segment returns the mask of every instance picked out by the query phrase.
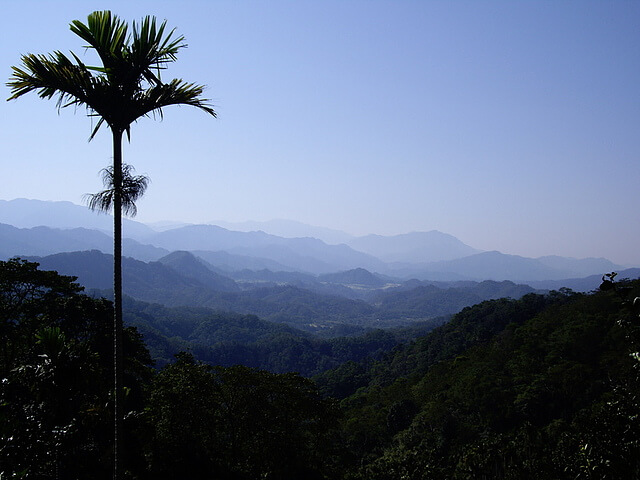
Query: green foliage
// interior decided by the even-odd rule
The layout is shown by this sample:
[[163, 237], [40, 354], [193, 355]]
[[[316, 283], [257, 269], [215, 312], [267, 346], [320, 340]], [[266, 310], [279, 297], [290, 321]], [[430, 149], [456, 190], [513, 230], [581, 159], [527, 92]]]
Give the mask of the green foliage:
[[164, 368], [154, 380], [146, 413], [146, 421], [151, 428], [150, 470], [158, 478], [205, 478], [207, 473], [219, 470], [216, 459], [219, 446], [216, 437], [218, 422], [214, 414], [218, 406], [216, 386], [212, 380], [212, 368], [203, 364], [197, 364], [190, 355], [183, 354], [177, 356], [177, 362]]
[[[286, 326], [275, 335], [255, 316], [215, 314], [198, 308], [192, 311], [137, 304], [138, 321], [145, 316], [158, 332], [169, 325], [184, 337], [215, 338], [222, 331], [229, 336], [228, 355], [238, 353], [231, 339], [242, 340], [256, 330], [253, 347], [244, 354], [265, 353], [262, 343], [273, 345], [271, 363], [276, 366], [275, 351], [283, 352], [281, 369], [294, 360], [315, 365], [314, 349], [330, 358], [358, 358], [318, 377], [318, 384], [295, 373], [273, 373], [245, 366], [212, 366], [195, 359], [199, 352], [182, 353], [154, 373], [149, 368], [150, 356], [136, 330], [128, 328], [125, 340], [127, 407], [125, 468], [131, 478], [311, 479], [388, 480], [431, 478], [470, 479], [586, 479], [637, 478], [640, 474], [640, 381], [636, 359], [638, 316], [633, 300], [640, 292], [640, 282], [614, 282], [603, 292], [583, 296], [565, 290], [544, 295], [527, 295], [519, 300], [492, 300], [463, 310], [448, 323], [406, 345], [391, 346], [408, 334], [372, 331], [367, 336], [314, 343], [311, 338], [294, 337]], [[0, 263], [0, 315], [3, 338], [0, 392], [0, 476], [10, 478], [108, 478], [112, 450], [109, 420], [112, 411], [110, 303], [85, 296], [72, 278], [38, 270], [37, 265], [16, 259]], [[326, 397], [327, 392], [340, 397], [340, 401]]]
[[278, 479], [301, 478], [327, 478], [333, 472], [336, 454], [333, 447], [337, 412], [331, 402], [320, 397], [312, 383], [295, 374], [278, 375], [241, 366], [213, 368], [195, 361], [191, 355], [179, 354], [175, 363], [164, 368], [154, 380], [147, 415], [152, 431], [151, 470], [155, 478], [211, 478], [212, 474], [222, 478], [271, 478]]
[[[321, 397], [312, 381], [292, 373], [278, 375], [242, 366], [214, 368], [196, 361], [190, 354], [179, 354], [176, 361], [154, 374], [149, 368], [150, 356], [135, 328], [126, 328], [124, 341], [126, 406], [124, 469], [131, 478], [274, 478], [335, 478], [341, 464], [337, 428], [338, 409], [333, 402]], [[0, 478], [109, 478], [113, 450], [110, 420], [113, 414], [112, 375], [112, 332], [109, 328], [112, 310], [109, 302], [84, 296], [72, 278], [38, 270], [37, 264], [16, 260], [0, 263], [0, 316], [4, 333], [3, 368], [0, 384]], [[258, 319], [244, 318], [250, 325]]]
[[435, 321], [421, 324], [409, 329], [395, 330], [373, 330], [359, 336], [344, 338], [322, 339], [291, 327], [262, 320], [255, 316], [213, 311], [205, 308], [185, 307], [168, 308], [157, 304], [147, 304], [128, 299], [125, 304], [125, 317], [128, 323], [134, 325], [142, 332], [158, 366], [169, 364], [173, 355], [182, 350], [189, 350], [197, 359], [214, 365], [229, 366], [240, 364], [277, 373], [297, 372], [309, 377], [349, 361], [359, 361], [365, 358], [377, 358], [400, 343], [431, 330]]
[[[629, 356], [632, 346], [619, 322], [634, 315], [624, 310], [625, 302], [614, 291], [582, 296], [564, 290], [544, 296], [525, 296], [520, 301], [501, 300], [486, 302], [462, 311], [451, 322], [412, 344], [398, 350], [370, 368], [370, 385], [342, 401], [345, 412], [344, 426], [350, 448], [363, 463], [353, 471], [354, 478], [381, 479], [419, 478], [568, 478], [637, 478], [640, 472], [639, 412], [640, 385], [634, 363]], [[629, 299], [640, 290], [640, 282], [627, 285]]]
[[49, 55], [26, 54], [21, 57], [21, 66], [12, 68], [13, 74], [8, 84], [12, 94], [10, 100], [31, 92], [37, 92], [41, 98], [49, 99], [56, 98], [58, 108], [70, 106], [85, 106], [90, 115], [99, 117], [91, 137], [95, 135], [105, 121], [113, 131], [128, 132], [131, 124], [139, 118], [155, 113], [161, 115], [164, 107], [171, 105], [182, 104], [194, 106], [214, 116], [215, 112], [201, 96], [204, 87], [175, 79], [163, 84], [160, 78], [160, 71], [169, 63], [175, 61], [178, 51], [186, 46], [183, 36], [173, 38], [173, 31], [165, 35], [166, 21], [157, 27], [155, 17], [150, 16], [144, 17], [138, 26], [134, 21], [131, 34], [127, 24], [109, 11], [97, 11], [89, 14], [86, 25], [77, 19], [71, 23], [71, 31], [87, 42], [87, 47], [95, 51], [101, 60], [102, 66], [87, 66], [74, 53], [71, 60], [59, 50]]
[[[0, 455], [1, 475], [24, 475], [29, 478], [85, 478], [91, 472], [92, 478], [106, 478], [110, 450], [108, 417], [111, 411], [112, 332], [109, 328], [112, 316], [111, 303], [84, 296], [73, 278], [38, 269], [38, 264], [16, 259], [0, 263], [0, 327], [2, 331], [0, 403]], [[127, 405], [130, 411], [140, 407], [143, 381], [149, 379], [149, 356], [136, 331], [128, 328], [125, 338], [126, 369], [125, 384], [130, 392]]]

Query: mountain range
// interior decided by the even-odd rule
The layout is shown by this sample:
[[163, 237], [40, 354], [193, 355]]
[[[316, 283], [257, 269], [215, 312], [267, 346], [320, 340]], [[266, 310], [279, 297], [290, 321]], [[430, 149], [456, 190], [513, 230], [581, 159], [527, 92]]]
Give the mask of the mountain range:
[[[192, 252], [222, 275], [245, 271], [244, 279], [259, 271], [299, 273], [316, 277], [360, 269], [391, 279], [391, 283], [415, 279], [423, 281], [459, 281], [508, 280], [521, 283], [576, 279], [624, 269], [603, 258], [577, 259], [553, 256], [532, 258], [504, 254], [496, 251], [483, 252], [465, 244], [453, 236], [438, 231], [416, 232], [393, 236], [370, 235], [362, 237], [350, 237], [345, 233], [341, 238], [346, 243], [332, 244], [311, 236], [285, 237], [262, 231], [242, 231], [230, 230], [217, 225], [181, 225], [171, 228], [166, 226], [159, 231], [139, 222], [125, 220], [124, 228], [123, 254], [140, 261], [154, 262], [176, 251]], [[45, 256], [61, 252], [98, 250], [104, 253], [112, 252], [111, 216], [97, 214], [84, 207], [68, 202], [49, 202], [34, 200], [18, 199], [10, 201], [0, 201], [0, 257], [25, 256]], [[305, 226], [295, 222], [278, 221], [252, 225], [283, 230], [286, 225], [299, 234], [315, 232], [340, 238], [336, 231]], [[252, 224], [244, 224], [245, 229]]]
[[[265, 320], [289, 324], [305, 330], [329, 334], [334, 331], [344, 332], [344, 325], [359, 332], [362, 328], [401, 326], [446, 316], [484, 300], [502, 297], [518, 298], [535, 290], [531, 287], [507, 281], [461, 282], [457, 284], [425, 283], [415, 280], [409, 282], [390, 284], [386, 278], [361, 269], [315, 277], [311, 276], [290, 276], [287, 282], [270, 282], [258, 273], [258, 281], [237, 281], [230, 276], [223, 275], [205, 261], [186, 251], [177, 251], [153, 262], [143, 262], [126, 256], [122, 261], [123, 289], [125, 295], [141, 301], [172, 307], [206, 307], [217, 311], [256, 315]], [[28, 257], [27, 260], [37, 262], [42, 270], [56, 270], [60, 274], [74, 276], [88, 291], [101, 296], [110, 296], [112, 281], [112, 256], [96, 250], [60, 253], [41, 257]]]

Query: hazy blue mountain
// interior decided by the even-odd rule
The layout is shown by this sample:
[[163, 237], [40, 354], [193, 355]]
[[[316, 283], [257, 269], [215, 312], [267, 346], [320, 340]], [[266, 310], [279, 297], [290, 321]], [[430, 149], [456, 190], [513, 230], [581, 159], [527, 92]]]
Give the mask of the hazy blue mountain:
[[151, 243], [172, 251], [177, 250], [198, 251], [213, 251], [228, 250], [239, 246], [269, 244], [269, 236], [261, 232], [254, 232], [250, 234], [232, 231], [213, 225], [190, 225], [156, 233], [150, 237]]
[[362, 267], [374, 270], [384, 268], [384, 263], [369, 255], [356, 251], [345, 245], [328, 245], [320, 240], [312, 238], [284, 238], [262, 232], [238, 232], [211, 225], [193, 225], [157, 233], [148, 238], [149, 243], [171, 250], [206, 251], [226, 251], [230, 253], [251, 257], [265, 258], [279, 263], [292, 269], [314, 273], [327, 273], [341, 269]]
[[362, 268], [357, 268], [355, 269], [329, 274], [322, 275], [317, 278], [319, 282], [334, 283], [346, 285], [353, 285], [364, 286], [372, 288], [379, 288], [384, 286], [387, 282], [376, 275]]
[[174, 221], [160, 221], [156, 222], [153, 222], [145, 224], [156, 232], [160, 232], [168, 230], [176, 229], [181, 227], [193, 225], [193, 223]]
[[328, 228], [308, 225], [300, 222], [290, 220], [278, 219], [262, 222], [253, 221], [239, 222], [234, 222], [214, 221], [209, 223], [231, 230], [247, 232], [256, 231], [262, 231], [269, 234], [287, 238], [300, 238], [309, 237], [318, 239], [328, 244], [336, 244], [347, 243], [354, 237], [344, 232]]
[[592, 275], [599, 272], [606, 273], [620, 269], [621, 267], [604, 258], [588, 258], [580, 259], [556, 256], [543, 256], [536, 259], [545, 265], [554, 269], [563, 271], [567, 277], [577, 278]]
[[[442, 290], [453, 289], [467, 290], [473, 292], [484, 300], [503, 298], [519, 298], [528, 293], [546, 290], [544, 287], [534, 287], [529, 284], [518, 284], [508, 280], [502, 281], [486, 280], [481, 282], [475, 281], [461, 281], [443, 282], [437, 281], [412, 279], [395, 286], [384, 289], [384, 294], [392, 294], [396, 292], [407, 291], [415, 289], [419, 287], [434, 286]], [[378, 298], [382, 293], [377, 294]]]
[[[485, 288], [474, 285], [470, 288], [438, 288], [434, 286], [421, 286], [411, 290], [388, 292], [380, 290], [374, 302], [323, 294], [293, 285], [269, 285], [249, 290], [229, 292], [220, 290], [209, 282], [211, 278], [192, 262], [193, 258], [190, 254], [179, 253], [164, 260], [183, 270], [186, 274], [182, 274], [161, 262], [142, 262], [125, 256], [122, 265], [124, 294], [142, 301], [170, 306], [206, 307], [221, 311], [258, 315], [263, 320], [286, 323], [305, 330], [320, 332], [343, 331], [344, 325], [368, 328], [384, 328], [408, 324], [454, 313], [465, 306], [474, 304], [493, 294]], [[78, 282], [90, 290], [95, 289], [108, 296], [112, 282], [112, 256], [94, 251], [63, 253], [29, 259], [40, 263], [43, 270], [55, 270], [64, 275], [78, 276]], [[337, 284], [336, 288], [347, 288]]]
[[544, 280], [527, 282], [534, 288], [549, 290], [558, 290], [561, 288], [566, 287], [578, 292], [588, 292], [595, 291], [602, 282], [603, 275], [612, 271], [616, 271], [618, 275], [615, 280], [629, 279], [631, 280], [640, 278], [640, 268], [633, 268], [629, 269], [605, 269], [601, 273], [580, 278], [571, 278], [559, 280]]
[[[458, 259], [431, 263], [425, 266], [423, 277], [428, 279], [432, 274], [451, 274], [452, 277], [461, 276], [474, 280], [510, 280], [518, 282], [525, 282], [543, 280], [561, 280], [572, 276], [572, 270], [565, 270], [549, 266], [538, 259], [527, 258], [515, 255], [508, 255], [495, 251], [485, 252]], [[599, 268], [598, 264], [593, 268]]]
[[430, 269], [431, 264], [419, 264], [397, 263], [391, 263], [386, 273], [396, 278], [402, 279], [404, 281], [415, 279], [421, 281], [440, 282], [451, 283], [449, 282], [477, 280], [463, 274], [455, 273], [451, 271], [443, 271]]
[[65, 251], [92, 249], [100, 249], [112, 243], [108, 236], [98, 231], [83, 229], [63, 230], [46, 227], [18, 228], [11, 225], [0, 224], [0, 255], [4, 258], [15, 256], [44, 255]]
[[[623, 268], [601, 258], [578, 259], [550, 256], [535, 259], [495, 252], [479, 252], [450, 235], [436, 231], [390, 236], [371, 235], [350, 239], [348, 244], [330, 245], [317, 238], [305, 237], [286, 238], [261, 231], [244, 232], [228, 230], [215, 225], [184, 225], [159, 232], [139, 223], [125, 220], [123, 254], [144, 261], [155, 261], [177, 250], [193, 252], [220, 272], [230, 273], [245, 270], [280, 272], [299, 272], [318, 275], [361, 269], [406, 280], [413, 278], [432, 281], [499, 280], [527, 281], [578, 279]], [[63, 252], [87, 250], [112, 251], [111, 230], [111, 217], [94, 213], [85, 207], [66, 202], [52, 202], [18, 199], [10, 201], [0, 201], [0, 224], [7, 222], [11, 224], [0, 225], [0, 256], [4, 258], [19, 255], [46, 255]], [[313, 233], [313, 228], [295, 222], [275, 221], [260, 224], [285, 233]], [[332, 291], [344, 296], [363, 294], [338, 288], [339, 284], [334, 282], [307, 282], [304, 286], [319, 291], [330, 285]], [[319, 229], [316, 234], [326, 236], [330, 232]]]
[[[0, 224], [0, 257], [9, 258], [15, 256], [43, 256], [56, 253], [89, 250], [98, 250], [105, 253], [112, 252], [113, 248], [113, 241], [111, 236], [100, 231], [83, 228], [61, 229], [42, 226], [30, 228], [18, 228], [11, 225]], [[163, 249], [149, 245], [143, 245], [131, 239], [123, 239], [123, 254], [145, 261], [156, 260], [170, 252]]]
[[245, 269], [231, 274], [231, 277], [237, 280], [248, 282], [253, 282], [258, 283], [265, 282], [276, 284], [290, 284], [297, 285], [318, 283], [317, 276], [300, 272], [282, 271], [274, 271], [267, 269], [255, 270]]
[[354, 249], [374, 256], [386, 262], [422, 263], [455, 259], [475, 254], [480, 251], [465, 244], [456, 238], [448, 234], [433, 230], [428, 232], [417, 232], [393, 236], [370, 235], [352, 239], [347, 244]]
[[274, 271], [266, 269], [257, 271], [245, 270], [228, 274], [241, 285], [243, 289], [259, 288], [262, 286], [276, 286], [289, 285], [308, 290], [321, 295], [337, 296], [355, 300], [362, 300], [367, 298], [369, 289], [351, 288], [345, 285], [337, 283], [328, 283], [320, 281], [315, 275], [300, 272]]
[[[327, 329], [339, 324], [365, 325], [370, 322], [374, 309], [365, 302], [337, 296], [323, 295], [290, 285], [278, 286], [267, 286], [244, 292], [219, 291], [195, 278], [183, 275], [161, 262], [142, 262], [125, 256], [122, 262], [123, 284], [123, 294], [142, 301], [170, 306], [184, 306], [207, 307], [222, 311], [257, 315], [266, 320], [289, 323], [305, 328], [317, 323], [314, 329]], [[77, 276], [79, 283], [89, 290], [111, 291], [113, 278], [112, 268], [113, 257], [97, 250], [80, 252], [61, 253], [43, 257], [30, 257], [29, 260], [39, 262], [42, 270], [54, 270], [64, 275]], [[381, 326], [390, 326], [398, 323], [394, 321]]]
[[[147, 262], [156, 261], [169, 253], [169, 251], [165, 249], [151, 245], [139, 243], [138, 241], [128, 238], [124, 238], [122, 242], [123, 246], [123, 255]], [[107, 250], [101, 250], [105, 253], [113, 253], [113, 244]]]
[[[71, 229], [79, 227], [98, 230], [109, 233], [113, 232], [113, 219], [111, 215], [102, 214], [92, 211], [87, 207], [64, 201], [46, 201], [26, 199], [15, 199], [10, 201], [0, 200], [0, 223], [5, 223], [21, 228], [29, 228], [41, 226], [63, 229]], [[123, 233], [124, 237], [139, 238], [154, 233], [152, 229], [141, 223], [123, 218]]]
[[507, 280], [499, 282], [490, 280], [485, 280], [474, 286], [470, 286], [471, 289], [484, 300], [490, 300], [504, 298], [511, 298], [518, 299], [527, 294], [535, 291], [536, 290], [529, 285], [519, 284]]
[[232, 254], [225, 251], [213, 251], [193, 250], [192, 253], [201, 258], [214, 267], [224, 272], [230, 273], [245, 270], [251, 270], [256, 271], [268, 269], [274, 271], [295, 271], [295, 268], [283, 265], [273, 260], [262, 258], [242, 255]]
[[231, 278], [218, 274], [203, 260], [186, 251], [175, 251], [157, 261], [169, 267], [178, 273], [186, 277], [195, 279], [199, 281], [204, 285], [217, 291], [228, 291], [232, 292], [241, 290]]
[[[103, 253], [98, 250], [88, 250], [90, 251], [67, 252], [53, 254], [53, 255], [29, 257], [28, 260], [36, 262], [40, 264], [40, 270], [53, 270], [58, 272], [59, 274], [77, 277], [77, 281], [88, 290], [94, 289], [99, 290], [109, 290], [113, 288], [113, 257]], [[130, 260], [128, 257], [123, 257], [123, 265]]]
[[[113, 256], [97, 250], [58, 253], [41, 257], [30, 257], [29, 260], [39, 262], [41, 270], [54, 270], [61, 274], [66, 275], [77, 276], [78, 282], [88, 290], [109, 290], [113, 288]], [[140, 277], [130, 272], [140, 271], [140, 266], [136, 266], [135, 263], [147, 264], [128, 257], [123, 257], [123, 283], [125, 294], [132, 295], [130, 290], [131, 282], [138, 282]], [[164, 266], [170, 276], [175, 276], [175, 272]]]
[[[215, 285], [205, 283], [198, 279], [180, 274], [174, 269], [159, 262], [144, 262], [128, 257], [123, 257], [122, 265], [124, 294], [141, 300], [169, 305], [189, 304], [195, 298], [200, 298], [213, 294], [217, 291]], [[55, 270], [64, 275], [70, 275], [78, 277], [78, 282], [89, 290], [111, 290], [113, 283], [113, 255], [103, 253], [97, 250], [88, 251], [60, 253], [43, 257], [30, 257], [30, 260], [38, 262], [43, 270]], [[228, 288], [225, 284], [221, 288]]]
[[339, 264], [329, 263], [318, 257], [310, 253], [304, 254], [299, 254], [296, 250], [285, 245], [264, 245], [253, 247], [240, 247], [232, 249], [231, 252], [245, 256], [254, 256], [258, 258], [266, 258], [285, 266], [285, 270], [297, 271], [316, 274], [333, 271], [339, 268]]
[[385, 263], [373, 256], [357, 251], [346, 245], [328, 245], [321, 241], [313, 238], [294, 238], [292, 239], [287, 239], [287, 245], [301, 255], [308, 255], [318, 258], [332, 266], [331, 269], [322, 271], [320, 270], [314, 273], [330, 273], [339, 270], [359, 268], [364, 268], [374, 272], [385, 268]]

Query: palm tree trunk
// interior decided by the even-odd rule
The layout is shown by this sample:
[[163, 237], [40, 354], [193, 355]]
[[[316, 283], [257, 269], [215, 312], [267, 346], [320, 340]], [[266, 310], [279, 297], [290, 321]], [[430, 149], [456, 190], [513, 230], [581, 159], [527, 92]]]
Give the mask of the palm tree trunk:
[[113, 177], [114, 199], [113, 205], [114, 221], [114, 252], [113, 256], [114, 264], [114, 348], [114, 465], [113, 476], [114, 480], [120, 480], [122, 473], [123, 429], [123, 352], [122, 344], [123, 330], [122, 295], [122, 274], [121, 265], [122, 243], [122, 200], [121, 196], [122, 186], [122, 140], [123, 132], [117, 129], [113, 129]]

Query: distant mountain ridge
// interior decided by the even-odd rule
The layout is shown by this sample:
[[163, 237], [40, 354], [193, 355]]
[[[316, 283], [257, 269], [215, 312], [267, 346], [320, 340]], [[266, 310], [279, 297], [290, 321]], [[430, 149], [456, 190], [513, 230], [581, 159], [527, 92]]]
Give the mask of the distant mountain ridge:
[[[7, 259], [14, 256], [41, 256], [72, 251], [97, 250], [107, 253], [113, 250], [113, 241], [111, 236], [101, 231], [82, 228], [65, 229], [43, 226], [28, 228], [18, 228], [14, 226], [0, 223], [0, 258]], [[134, 240], [126, 238], [123, 241], [123, 254], [144, 261], [151, 261], [156, 260], [170, 253], [168, 250], [149, 245], [144, 245]]]
[[384, 286], [386, 282], [378, 276], [373, 274], [365, 269], [361, 268], [357, 268], [343, 272], [322, 275], [318, 277], [318, 281], [323, 282], [336, 283], [340, 284], [366, 286], [377, 288]]
[[556, 257], [542, 257], [542, 259], [535, 259], [512, 255], [503, 254], [497, 251], [479, 253], [466, 257], [447, 261], [435, 262], [426, 266], [426, 271], [453, 273], [459, 275], [463, 275], [472, 280], [502, 280], [507, 279], [518, 282], [525, 281], [558, 280], [574, 276], [576, 271], [587, 272], [599, 271], [604, 272], [615, 270], [620, 267], [605, 259], [575, 259]]
[[316, 238], [328, 244], [333, 245], [344, 243], [347, 244], [355, 237], [344, 232], [337, 230], [324, 227], [313, 226], [295, 221], [280, 219], [270, 220], [272, 221], [260, 222], [253, 221], [239, 222], [211, 221], [209, 224], [217, 225], [225, 228], [231, 230], [247, 232], [259, 231], [286, 238], [302, 238], [307, 237]]
[[229, 253], [270, 259], [285, 265], [293, 260], [298, 270], [316, 273], [328, 273], [343, 268], [351, 268], [362, 267], [374, 270], [384, 268], [384, 263], [372, 256], [356, 251], [345, 245], [328, 245], [320, 240], [312, 238], [285, 238], [260, 232], [240, 232], [227, 230], [221, 227], [212, 225], [191, 225], [157, 233], [146, 238], [149, 243], [171, 250], [206, 251], [225, 251]]
[[479, 253], [458, 259], [420, 264], [405, 264], [401, 266], [396, 265], [389, 273], [402, 278], [415, 278], [421, 280], [454, 281], [510, 280], [516, 282], [538, 282], [547, 280], [554, 281], [585, 276], [625, 269], [605, 259], [576, 259], [561, 257], [561, 262], [552, 261], [541, 259], [537, 259], [505, 254], [497, 251]]
[[386, 262], [413, 263], [420, 263], [450, 260], [469, 256], [481, 252], [465, 244], [451, 235], [434, 230], [427, 232], [416, 232], [392, 236], [369, 235], [352, 239], [348, 243], [352, 248], [372, 255]]
[[[174, 251], [188, 251], [196, 254], [221, 272], [229, 273], [243, 271], [299, 272], [312, 275], [327, 275], [359, 269], [400, 280], [462, 281], [507, 280], [522, 282], [555, 281], [567, 278], [579, 278], [623, 269], [605, 259], [576, 259], [554, 256], [548, 256], [535, 259], [496, 252], [482, 252], [467, 245], [451, 235], [433, 230], [386, 237], [378, 235], [349, 238], [347, 244], [329, 244], [316, 238], [306, 237], [287, 238], [260, 231], [243, 232], [230, 230], [214, 225], [183, 225], [157, 232], [144, 224], [127, 220], [125, 226], [124, 255], [145, 261], [156, 261]], [[110, 217], [96, 214], [86, 208], [70, 203], [19, 199], [0, 202], [0, 226], [0, 256], [7, 258], [17, 255], [46, 255], [70, 251], [95, 250], [108, 253], [112, 250]], [[305, 225], [294, 222], [264, 222], [263, 226], [295, 226], [302, 233]], [[49, 225], [28, 227], [40, 223]], [[25, 226], [21, 228], [7, 222]]]
[[545, 265], [564, 272], [573, 272], [572, 278], [588, 276], [597, 271], [605, 273], [613, 270], [620, 269], [620, 266], [616, 265], [604, 258], [590, 258], [578, 259], [555, 256], [543, 256], [536, 259]]
[[[517, 285], [512, 282], [469, 282], [463, 285], [449, 286], [420, 285], [403, 289], [371, 287], [371, 298], [367, 301], [336, 294], [329, 294], [290, 284], [257, 284], [241, 290], [232, 279], [216, 273], [205, 263], [188, 252], [175, 252], [160, 260], [148, 263], [125, 257], [122, 264], [124, 294], [138, 300], [167, 306], [204, 307], [222, 311], [256, 315], [265, 320], [289, 324], [305, 330], [322, 332], [343, 326], [351, 328], [382, 328], [405, 325], [455, 313], [465, 306], [469, 306], [497, 295], [520, 297], [535, 290], [525, 285]], [[41, 270], [54, 270], [63, 275], [76, 276], [81, 285], [102, 295], [111, 295], [113, 256], [94, 250], [92, 251], [61, 253], [43, 257], [29, 257], [30, 261], [39, 262]], [[377, 278], [372, 273], [357, 269], [337, 276], [338, 282]]]
[[[31, 228], [41, 226], [62, 229], [70, 229], [79, 228], [92, 229], [110, 233], [113, 232], [113, 219], [111, 215], [91, 211], [88, 207], [79, 205], [66, 201], [44, 201], [20, 198], [8, 201], [0, 199], [0, 222], [20, 228]], [[144, 224], [123, 217], [123, 236], [137, 239], [153, 233], [152, 229]]]

